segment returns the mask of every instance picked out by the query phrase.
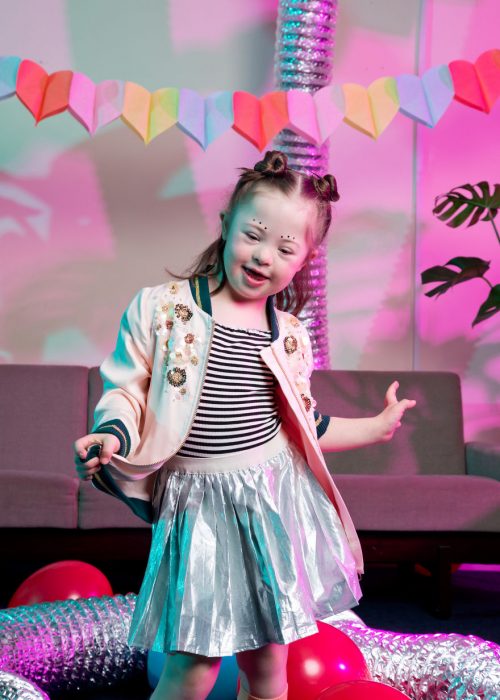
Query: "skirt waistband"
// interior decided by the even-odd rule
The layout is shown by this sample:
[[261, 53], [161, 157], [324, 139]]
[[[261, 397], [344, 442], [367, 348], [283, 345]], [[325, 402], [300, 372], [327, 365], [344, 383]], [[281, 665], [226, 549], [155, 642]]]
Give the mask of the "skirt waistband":
[[280, 430], [272, 439], [261, 445], [244, 450], [227, 454], [210, 457], [197, 458], [186, 456], [175, 455], [164, 464], [164, 470], [176, 470], [184, 472], [205, 472], [210, 473], [235, 471], [261, 463], [273, 457], [286, 448], [291, 440], [281, 424]]

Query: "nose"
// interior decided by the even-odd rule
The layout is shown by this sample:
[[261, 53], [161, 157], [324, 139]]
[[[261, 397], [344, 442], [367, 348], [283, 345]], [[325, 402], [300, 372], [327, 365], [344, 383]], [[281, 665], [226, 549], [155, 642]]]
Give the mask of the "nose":
[[256, 263], [260, 266], [270, 265], [272, 261], [272, 254], [271, 247], [265, 243], [263, 243], [255, 249], [254, 248], [253, 257]]

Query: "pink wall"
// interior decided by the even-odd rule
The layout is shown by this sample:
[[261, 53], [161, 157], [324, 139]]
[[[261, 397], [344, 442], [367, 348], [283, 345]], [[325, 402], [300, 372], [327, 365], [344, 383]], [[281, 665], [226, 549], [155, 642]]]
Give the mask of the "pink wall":
[[[113, 346], [121, 312], [137, 289], [164, 281], [164, 264], [180, 271], [216, 235], [219, 210], [241, 165], [252, 165], [261, 154], [233, 131], [224, 135], [205, 151], [175, 127], [146, 146], [122, 122], [108, 126], [91, 139], [69, 115], [60, 115], [37, 125], [16, 99], [0, 102], [0, 362], [99, 364]], [[454, 231], [432, 217], [433, 197], [458, 185], [485, 179], [495, 183], [499, 154], [500, 104], [488, 116], [454, 102], [434, 130], [418, 125], [400, 113], [376, 142], [343, 123], [330, 140], [330, 169], [338, 179], [340, 195], [330, 236], [328, 294], [330, 357], [334, 368], [387, 369], [420, 369], [448, 369], [462, 376], [467, 439], [500, 440], [500, 326], [498, 316], [471, 329], [471, 322], [488, 289], [479, 279], [462, 285], [436, 300], [425, 297], [420, 271], [458, 255], [476, 255], [492, 261], [488, 277], [493, 284], [500, 282], [498, 245], [488, 224]], [[195, 88], [205, 95], [216, 89], [244, 89], [259, 95], [272, 88], [276, 0], [214, 0], [209, 4], [183, 0], [156, 0], [146, 4], [114, 0], [85, 2], [10, 0], [4, 9], [0, 31], [0, 52], [34, 59], [50, 71], [66, 68], [86, 73], [94, 79], [116, 78], [136, 81], [150, 89], [170, 85]], [[333, 81], [367, 84], [382, 76], [416, 73], [457, 58], [472, 60], [498, 43], [498, 0], [352, 0], [340, 3]]]

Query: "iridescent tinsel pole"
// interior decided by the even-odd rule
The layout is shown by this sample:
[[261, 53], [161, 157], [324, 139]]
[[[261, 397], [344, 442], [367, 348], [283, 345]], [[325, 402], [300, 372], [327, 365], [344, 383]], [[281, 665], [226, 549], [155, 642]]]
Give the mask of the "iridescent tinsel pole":
[[[280, 0], [277, 24], [275, 62], [275, 77], [277, 88], [281, 90], [297, 89], [313, 93], [331, 82], [337, 7], [337, 0]], [[329, 369], [326, 278], [327, 272], [327, 245], [325, 241], [319, 248], [317, 257], [309, 264], [310, 276], [311, 299], [299, 316], [309, 330], [314, 357], [315, 369]], [[328, 141], [321, 146], [310, 143], [290, 130], [284, 129], [274, 140], [275, 147], [287, 154], [290, 167], [308, 174], [313, 171], [322, 175], [326, 174], [328, 161]]]

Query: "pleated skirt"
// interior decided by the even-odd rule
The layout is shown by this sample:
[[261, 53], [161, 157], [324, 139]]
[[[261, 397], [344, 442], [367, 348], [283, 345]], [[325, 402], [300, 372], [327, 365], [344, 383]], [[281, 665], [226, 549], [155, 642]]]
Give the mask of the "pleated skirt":
[[270, 642], [285, 644], [318, 632], [316, 621], [357, 606], [362, 595], [354, 559], [337, 511], [292, 440], [281, 427], [280, 433], [263, 445], [231, 454], [198, 459], [176, 455], [159, 469], [152, 501], [154, 513], [151, 547], [144, 577], [137, 597], [128, 639], [128, 644], [166, 653], [182, 651], [209, 656], [227, 656], [239, 651], [258, 648]]

